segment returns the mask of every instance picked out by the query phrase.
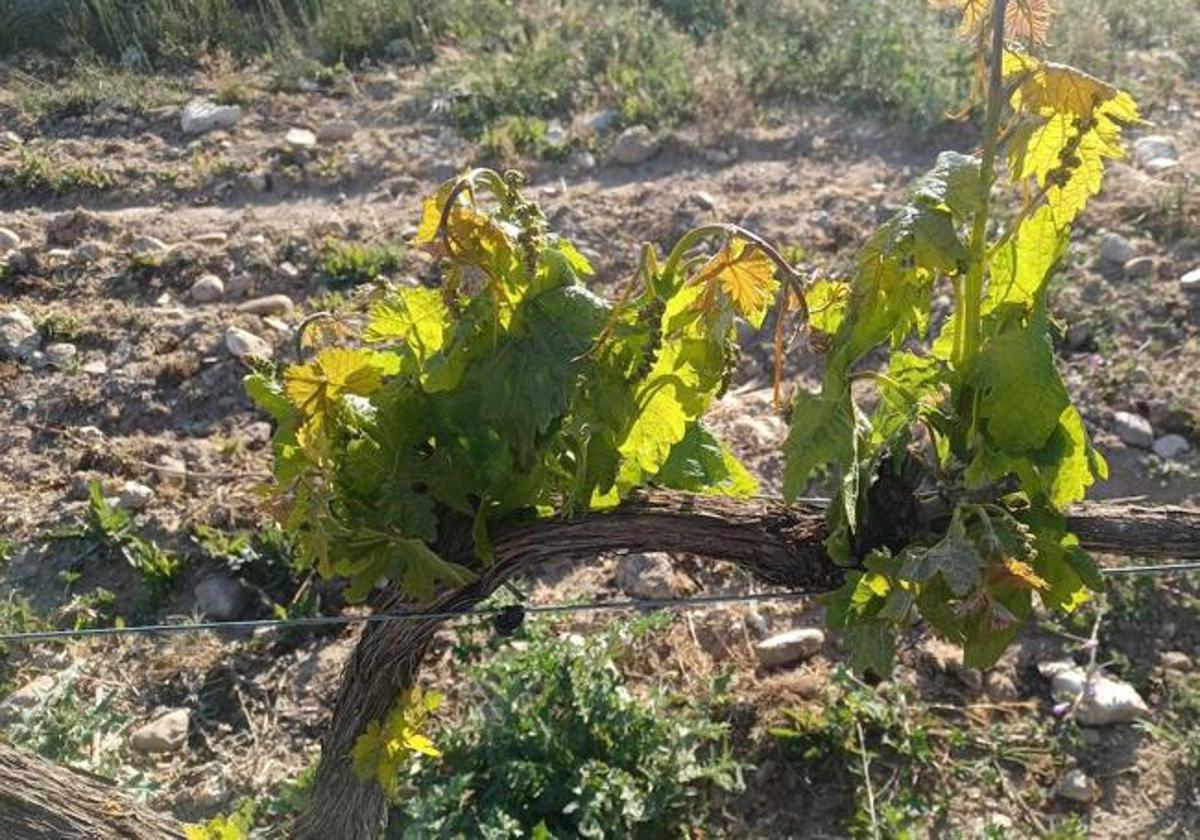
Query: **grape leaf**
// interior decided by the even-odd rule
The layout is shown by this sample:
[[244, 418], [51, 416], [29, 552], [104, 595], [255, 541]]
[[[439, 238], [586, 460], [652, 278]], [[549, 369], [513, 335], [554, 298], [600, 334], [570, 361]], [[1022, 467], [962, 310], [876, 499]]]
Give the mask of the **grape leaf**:
[[369, 312], [369, 319], [362, 338], [367, 342], [402, 341], [408, 345], [422, 364], [433, 354], [442, 349], [445, 339], [449, 314], [442, 295], [438, 290], [421, 288], [410, 288], [400, 290], [372, 306]]
[[441, 754], [429, 738], [419, 731], [429, 715], [441, 705], [442, 695], [436, 692], [425, 693], [415, 686], [398, 699], [384, 720], [371, 721], [364, 732], [358, 736], [351, 751], [351, 758], [354, 769], [360, 780], [376, 782], [390, 796], [395, 794], [401, 780], [401, 771], [415, 755], [437, 757]]
[[952, 521], [944, 537], [930, 548], [910, 547], [902, 558], [900, 576], [911, 581], [923, 583], [940, 574], [948, 587], [957, 596], [963, 596], [977, 586], [981, 579], [981, 571], [985, 563], [978, 547], [968, 534], [960, 507], [956, 508]]
[[990, 277], [984, 308], [985, 315], [1005, 304], [1016, 304], [1031, 310], [1040, 298], [1054, 269], [1066, 253], [1069, 230], [1058, 226], [1055, 222], [1052, 207], [1044, 204], [1026, 217], [1007, 244], [999, 250], [991, 262]]
[[700, 422], [692, 422], [681, 440], [673, 446], [667, 460], [653, 479], [655, 483], [668, 488], [696, 492], [714, 492], [736, 497], [748, 497], [757, 492], [757, 482], [731, 452]]
[[857, 410], [854, 406], [848, 388], [839, 393], [815, 395], [803, 390], [799, 391], [792, 408], [792, 417], [788, 435], [784, 445], [786, 460], [783, 491], [786, 499], [794, 499], [803, 492], [814, 470], [831, 463], [839, 464], [848, 469], [855, 466], [857, 422]]
[[1061, 415], [1070, 405], [1070, 399], [1055, 366], [1051, 345], [1039, 327], [1035, 324], [1003, 333], [986, 344], [971, 375], [971, 382], [980, 394], [978, 412], [989, 440], [1006, 453], [1018, 454], [1041, 448], [1058, 426]]
[[716, 324], [722, 311], [729, 306], [756, 329], [761, 326], [779, 283], [774, 277], [775, 264], [760, 248], [741, 239], [733, 238], [705, 263], [690, 281], [692, 285], [700, 286], [704, 291], [696, 304], [710, 321]]

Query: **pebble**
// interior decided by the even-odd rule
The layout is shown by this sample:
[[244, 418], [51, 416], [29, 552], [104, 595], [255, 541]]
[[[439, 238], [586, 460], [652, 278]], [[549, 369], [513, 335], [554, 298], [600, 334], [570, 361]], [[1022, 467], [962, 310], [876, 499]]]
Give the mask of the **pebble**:
[[1183, 291], [1200, 292], [1200, 268], [1196, 268], [1186, 273], [1181, 277], [1180, 282]]
[[1174, 460], [1187, 453], [1190, 448], [1189, 440], [1178, 434], [1167, 434], [1154, 441], [1153, 450], [1158, 457], [1168, 460]]
[[168, 248], [165, 242], [155, 237], [147, 235], [139, 235], [130, 241], [128, 248], [129, 252], [136, 255], [145, 254], [157, 254], [165, 252]]
[[1113, 428], [1120, 440], [1128, 445], [1151, 450], [1155, 441], [1152, 427], [1149, 420], [1139, 414], [1130, 412], [1118, 411], [1113, 414]]
[[236, 327], [229, 327], [225, 334], [225, 344], [228, 351], [237, 358], [243, 358], [254, 356], [269, 359], [272, 355], [272, 347], [267, 341], [243, 329]]
[[1087, 804], [1094, 802], [1098, 794], [1097, 785], [1081, 770], [1076, 768], [1067, 772], [1060, 780], [1055, 788], [1055, 796], [1072, 801]]
[[584, 150], [577, 150], [572, 152], [568, 159], [568, 164], [573, 170], [580, 171], [588, 171], [594, 169], [597, 164], [595, 155], [588, 151]]
[[317, 135], [309, 129], [294, 127], [288, 130], [285, 136], [285, 142], [289, 145], [295, 147], [308, 148], [317, 145]]
[[44, 349], [46, 361], [50, 366], [58, 369], [62, 369], [70, 365], [77, 358], [77, 349], [75, 345], [67, 342], [58, 342], [47, 345]]
[[210, 231], [197, 234], [191, 237], [193, 243], [203, 245], [220, 245], [225, 243], [228, 239], [228, 235], [222, 231]]
[[270, 423], [265, 421], [255, 421], [247, 426], [245, 432], [245, 438], [250, 449], [258, 449], [268, 444], [271, 440], [273, 432]]
[[20, 309], [11, 308], [0, 312], [0, 359], [26, 359], [39, 349], [41, 344], [41, 336], [36, 326], [30, 317]]
[[1192, 666], [1192, 660], [1187, 654], [1181, 651], [1163, 651], [1159, 657], [1159, 661], [1164, 669], [1186, 672], [1191, 670]]
[[610, 156], [613, 162], [620, 165], [630, 166], [639, 164], [653, 157], [659, 151], [659, 141], [646, 125], [637, 125], [626, 129], [616, 138], [610, 151]]
[[109, 369], [106, 361], [102, 359], [95, 359], [83, 364], [80, 369], [83, 373], [94, 375], [106, 375]]
[[1051, 691], [1056, 701], [1062, 703], [1072, 703], [1082, 694], [1076, 709], [1076, 719], [1082, 726], [1102, 726], [1130, 722], [1149, 716], [1149, 707], [1132, 686], [1100, 671], [1094, 673], [1089, 684], [1085, 671], [1070, 661], [1053, 661], [1039, 664], [1038, 669], [1042, 676], [1051, 678]]
[[[276, 268], [275, 274], [280, 278], [287, 280], [294, 280], [300, 278], [300, 270], [294, 264], [289, 261], [282, 261]], [[414, 234], [416, 229], [414, 225]]]
[[130, 736], [130, 744], [133, 749], [142, 753], [161, 753], [178, 751], [185, 745], [190, 724], [190, 711], [186, 709], [174, 709], [135, 729]]
[[677, 595], [676, 575], [668, 554], [661, 552], [630, 553], [619, 559], [616, 574], [616, 584], [627, 596], [646, 599], [671, 598]]
[[53, 675], [43, 674], [30, 681], [0, 700], [0, 723], [7, 723], [20, 716], [22, 712], [37, 707], [48, 694], [53, 691], [57, 684], [57, 680]]
[[197, 303], [210, 303], [221, 299], [225, 291], [224, 282], [214, 274], [205, 274], [198, 278], [192, 285], [189, 291], [190, 298]]
[[619, 112], [614, 109], [602, 109], [584, 117], [581, 121], [587, 130], [596, 134], [601, 134], [614, 127], [620, 116]]
[[107, 253], [107, 247], [104, 243], [92, 240], [88, 240], [79, 244], [70, 252], [69, 259], [72, 264], [79, 265], [86, 265], [94, 263], [101, 259]]
[[1139, 279], [1153, 276], [1156, 268], [1156, 261], [1154, 257], [1148, 256], [1137, 256], [1125, 262], [1123, 268], [1124, 275], [1131, 279]]
[[353, 120], [340, 119], [328, 120], [319, 126], [316, 135], [317, 139], [323, 143], [334, 143], [352, 140], [358, 129], [357, 125]]
[[238, 312], [257, 315], [265, 315], [280, 314], [290, 312], [294, 307], [294, 302], [285, 294], [273, 294], [248, 300], [237, 307]]
[[696, 191], [692, 196], [693, 202], [701, 208], [705, 210], [712, 211], [716, 209], [717, 205], [716, 199], [709, 193], [705, 191]]
[[768, 667], [787, 665], [807, 659], [819, 651], [825, 642], [825, 633], [818, 628], [797, 628], [767, 638], [755, 644], [754, 649], [761, 665]]
[[127, 481], [122, 487], [117, 499], [117, 505], [124, 510], [139, 511], [145, 509], [155, 497], [155, 491], [147, 485], [133, 481]]
[[21, 239], [15, 232], [7, 228], [0, 227], [0, 256], [4, 256], [10, 252], [18, 249], [21, 245]]
[[1149, 135], [1137, 139], [1132, 146], [1133, 157], [1136, 164], [1144, 169], [1149, 169], [1151, 163], [1157, 160], [1164, 160], [1177, 162], [1179, 157], [1177, 148], [1173, 140], [1165, 135]]
[[1098, 258], [1101, 263], [1114, 266], [1122, 266], [1137, 256], [1135, 247], [1126, 237], [1114, 232], [1106, 232], [1100, 238]]
[[241, 116], [241, 108], [236, 105], [218, 105], [207, 100], [195, 99], [186, 104], [181, 115], [181, 129], [186, 134], [202, 134], [218, 129], [231, 129], [237, 124]]
[[181, 489], [187, 484], [187, 463], [182, 459], [167, 455], [159, 457], [155, 472], [159, 486]]
[[197, 608], [206, 618], [216, 621], [227, 621], [235, 619], [240, 615], [247, 603], [247, 593], [238, 580], [222, 573], [208, 575], [194, 587], [193, 594]]

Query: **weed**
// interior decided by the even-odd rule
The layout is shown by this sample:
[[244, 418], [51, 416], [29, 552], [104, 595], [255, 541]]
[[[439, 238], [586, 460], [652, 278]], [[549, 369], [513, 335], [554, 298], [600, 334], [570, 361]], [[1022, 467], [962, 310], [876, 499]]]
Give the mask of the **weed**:
[[98, 482], [93, 481], [89, 486], [90, 499], [88, 529], [89, 534], [103, 545], [122, 556], [138, 574], [145, 590], [147, 600], [151, 605], [160, 602], [171, 589], [180, 568], [180, 563], [173, 553], [161, 548], [152, 540], [146, 539], [138, 533], [133, 518], [129, 512], [112, 504], [105, 498]]
[[335, 240], [330, 238], [323, 243], [319, 257], [320, 265], [328, 283], [335, 288], [352, 286], [376, 280], [385, 275], [399, 270], [403, 264], [405, 250], [403, 245], [392, 243], [369, 244]]
[[77, 341], [84, 329], [83, 324], [75, 315], [52, 313], [44, 318], [38, 326], [44, 343], [65, 342], [72, 342]]
[[185, 94], [176, 81], [164, 78], [149, 79], [145, 75], [76, 62], [48, 82], [30, 77], [15, 82], [14, 88], [19, 106], [26, 115], [35, 120], [50, 121], [114, 112], [132, 115], [144, 115], [154, 108], [182, 102]]
[[18, 158], [15, 167], [0, 168], [0, 187], [11, 189], [21, 189], [31, 192], [47, 192], [58, 195], [87, 190], [102, 190], [113, 186], [116, 180], [112, 173], [101, 167], [91, 164], [64, 161], [50, 154], [22, 147], [18, 151]]
[[462, 723], [445, 729], [438, 740], [444, 756], [435, 764], [415, 764], [390, 829], [392, 837], [459, 836], [606, 836], [653, 837], [685, 834], [688, 826], [703, 826], [707, 793], [714, 789], [736, 791], [742, 788], [741, 767], [728, 756], [724, 726], [691, 709], [678, 707], [659, 695], [636, 699], [629, 691], [615, 663], [634, 631], [622, 624], [604, 635], [586, 640], [558, 635], [551, 625], [539, 624], [525, 628], [524, 648], [508, 647], [473, 673], [482, 702]]

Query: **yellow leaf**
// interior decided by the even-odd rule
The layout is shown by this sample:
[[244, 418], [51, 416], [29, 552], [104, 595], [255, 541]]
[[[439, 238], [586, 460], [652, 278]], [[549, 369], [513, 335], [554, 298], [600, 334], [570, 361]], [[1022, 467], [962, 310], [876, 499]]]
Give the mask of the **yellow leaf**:
[[[1008, 38], [1024, 40], [1031, 43], [1045, 44], [1051, 17], [1054, 11], [1049, 0], [1010, 0], [1005, 9], [1005, 33]], [[930, 0], [934, 8], [958, 10], [962, 15], [958, 29], [959, 36], [967, 39], [977, 37], [989, 21], [992, 8], [992, 0]]]
[[439, 290], [422, 288], [411, 288], [402, 290], [371, 306], [370, 318], [363, 335], [365, 341], [372, 342], [395, 340], [403, 341], [410, 346], [422, 362], [442, 348], [448, 323], [449, 312]]
[[844, 281], [820, 279], [807, 286], [804, 293], [808, 309], [810, 327], [816, 331], [830, 335], [836, 332], [844, 318], [850, 295], [850, 285]]
[[397, 789], [401, 769], [415, 754], [437, 757], [440, 753], [430, 739], [417, 731], [429, 714], [439, 706], [443, 696], [435, 692], [424, 695], [418, 686], [399, 697], [383, 721], [372, 721], [357, 739], [350, 754], [356, 774], [362, 780], [375, 780], [390, 796]]
[[1032, 590], [1044, 591], [1050, 588], [1048, 582], [1036, 574], [1031, 565], [1010, 557], [1005, 559], [1003, 565], [1008, 576], [1016, 580], [1019, 586]]
[[320, 415], [328, 416], [332, 408], [343, 394], [369, 395], [382, 386], [381, 370], [373, 363], [376, 354], [371, 351], [340, 348], [327, 348], [319, 353], [311, 363], [288, 367], [283, 379], [284, 390], [293, 403], [308, 416]]
[[977, 34], [986, 20], [991, 7], [991, 0], [930, 0], [930, 4], [936, 9], [950, 9], [958, 11], [962, 14], [958, 28], [958, 33], [961, 37], [968, 38]]
[[703, 287], [704, 291], [697, 304], [711, 321], [716, 320], [727, 301], [739, 315], [755, 327], [760, 327], [779, 284], [774, 277], [775, 266], [771, 259], [758, 247], [739, 239], [733, 239], [707, 262], [691, 280], [691, 284]]

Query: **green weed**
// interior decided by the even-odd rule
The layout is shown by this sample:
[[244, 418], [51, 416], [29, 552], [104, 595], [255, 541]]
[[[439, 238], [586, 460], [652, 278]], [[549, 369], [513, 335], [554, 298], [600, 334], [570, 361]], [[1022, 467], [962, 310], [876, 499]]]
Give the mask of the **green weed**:
[[174, 554], [139, 534], [132, 516], [129, 512], [109, 503], [98, 482], [93, 481], [89, 487], [90, 500], [88, 526], [89, 535], [126, 560], [139, 576], [149, 603], [156, 604], [166, 596], [174, 584], [181, 565]]
[[87, 190], [102, 190], [113, 186], [116, 180], [112, 173], [99, 166], [62, 160], [56, 156], [22, 147], [18, 151], [18, 159], [15, 167], [0, 167], [0, 187], [8, 189], [20, 189], [32, 192], [47, 192], [60, 195]]
[[628, 624], [586, 641], [574, 636], [563, 638], [548, 624], [528, 626], [522, 647], [508, 647], [473, 672], [479, 701], [463, 722], [446, 728], [435, 738], [444, 754], [438, 762], [416, 764], [399, 798], [389, 836], [409, 838], [440, 836], [504, 837], [597, 836], [656, 837], [685, 834], [688, 826], [704, 825], [708, 795], [714, 790], [737, 791], [742, 789], [741, 768], [728, 754], [724, 726], [696, 710], [678, 706], [665, 696], [634, 697], [616, 665], [633, 632]]
[[388, 242], [376, 244], [361, 243], [326, 239], [322, 246], [319, 257], [320, 267], [328, 283], [335, 288], [343, 288], [376, 280], [383, 276], [397, 271], [402, 267], [405, 250], [402, 245]]

